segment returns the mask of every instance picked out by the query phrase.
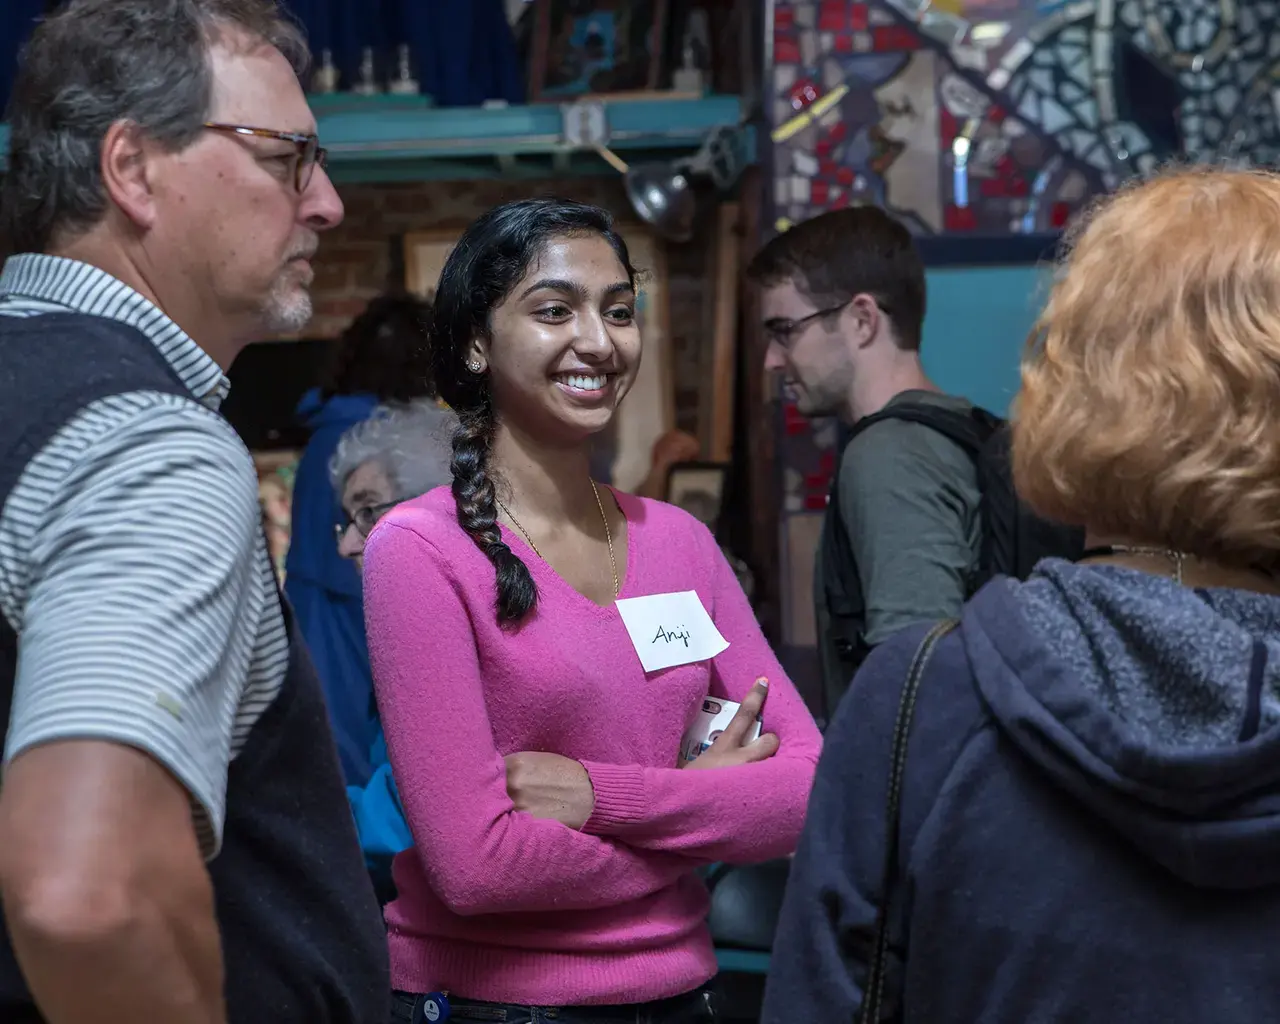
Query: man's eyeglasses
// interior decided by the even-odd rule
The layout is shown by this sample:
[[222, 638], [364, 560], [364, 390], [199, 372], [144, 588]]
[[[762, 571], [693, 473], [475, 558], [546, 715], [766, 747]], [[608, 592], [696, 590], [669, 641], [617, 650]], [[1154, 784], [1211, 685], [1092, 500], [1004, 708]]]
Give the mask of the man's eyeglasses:
[[843, 311], [851, 300], [847, 300], [838, 305], [827, 307], [795, 320], [774, 319], [764, 322], [764, 330], [768, 340], [787, 349], [794, 339], [806, 326], [815, 321]]
[[264, 138], [293, 144], [297, 151], [293, 172], [294, 184], [299, 194], [304, 193], [309, 186], [317, 166], [323, 168], [327, 167], [328, 152], [319, 145], [318, 135], [218, 123], [204, 123], [202, 127], [209, 130], [234, 134], [247, 137]]
[[354, 513], [335, 525], [335, 538], [340, 544], [347, 531], [354, 525], [361, 538], [367, 538], [369, 534], [380, 518], [400, 502], [390, 502], [371, 506], [364, 506], [356, 509]]

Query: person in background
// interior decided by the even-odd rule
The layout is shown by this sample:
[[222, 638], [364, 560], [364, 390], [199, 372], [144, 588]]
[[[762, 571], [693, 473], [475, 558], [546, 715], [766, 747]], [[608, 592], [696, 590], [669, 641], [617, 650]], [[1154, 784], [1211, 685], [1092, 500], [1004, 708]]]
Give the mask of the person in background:
[[[815, 723], [761, 633], [746, 598], [708, 529], [683, 510], [596, 484], [589, 472], [591, 439], [607, 428], [635, 378], [641, 357], [634, 268], [607, 212], [567, 200], [539, 199], [503, 204], [472, 223], [448, 257], [437, 289], [430, 342], [434, 380], [460, 420], [453, 439], [452, 483], [388, 511], [367, 540], [364, 580], [370, 655], [392, 766], [415, 844], [393, 862], [398, 897], [386, 910], [396, 990], [393, 1021], [435, 1020], [445, 991], [455, 1020], [624, 1020], [684, 1024], [711, 1019], [705, 985], [717, 971], [699, 865], [786, 857], [795, 847], [821, 742]], [[678, 767], [681, 739], [709, 694], [742, 703], [736, 721], [686, 769]], [[763, 736], [750, 734], [763, 705]]]
[[632, 492], [641, 497], [664, 501], [668, 499], [668, 485], [671, 468], [683, 462], [697, 461], [701, 453], [701, 446], [696, 437], [678, 429], [672, 429], [665, 432], [656, 439], [651, 449], [651, 460], [650, 469], [644, 480]]
[[219, 411], [232, 361], [253, 340], [303, 329], [311, 318], [312, 264], [321, 236], [344, 216], [298, 76], [309, 63], [305, 41], [272, 0], [70, 0], [39, 24], [23, 53], [10, 106], [9, 164], [0, 191], [3, 230], [17, 251], [0, 272], [0, 721], [5, 741], [0, 807], [0, 1021], [10, 1024], [368, 1024], [388, 1014], [386, 937], [351, 822], [322, 693], [268, 558], [253, 458]]
[[[330, 479], [334, 492], [341, 496], [342, 519], [336, 524], [338, 552], [362, 571], [365, 540], [379, 518], [402, 500], [423, 494], [450, 481], [449, 436], [456, 419], [433, 399], [422, 399], [407, 405], [381, 407], [369, 418], [350, 428], [340, 439], [329, 465]], [[349, 785], [347, 790], [366, 862], [381, 904], [395, 896], [390, 867], [394, 855], [411, 845], [412, 841], [388, 762], [385, 741], [371, 693], [370, 699], [374, 733], [367, 756], [372, 770], [364, 786]]]
[[[763, 1018], [765, 1024], [890, 1019], [911, 1023], [1280, 1021], [1280, 477], [1280, 177], [1270, 173], [1200, 170], [1174, 173], [1134, 186], [1105, 202], [1078, 228], [1026, 352], [1013, 427], [1013, 477], [1020, 494], [1040, 515], [1086, 528], [1090, 548], [1081, 562], [1046, 559], [1024, 584], [998, 577], [967, 603], [957, 630], [941, 639], [920, 681], [903, 771], [892, 771], [901, 816], [896, 828], [885, 814], [904, 681], [926, 628], [911, 629], [880, 646], [862, 668], [830, 729], [778, 928]], [[873, 949], [888, 952], [880, 1014], [866, 1007]], [[886, 845], [897, 843], [892, 876], [885, 880]], [[876, 941], [879, 914], [887, 913], [886, 947]]]
[[[905, 626], [959, 613], [979, 558], [981, 535], [979, 482], [973, 456], [950, 437], [921, 423], [888, 417], [857, 433], [841, 452], [815, 561], [814, 594], [826, 713], [833, 714], [857, 667], [868, 651]], [[967, 399], [943, 393], [926, 375], [919, 355], [927, 294], [924, 269], [907, 228], [878, 206], [860, 206], [822, 214], [775, 237], [754, 256], [746, 274], [761, 290], [761, 313], [767, 341], [766, 370], [782, 374], [798, 410], [808, 418], [837, 417], [847, 428], [893, 405], [929, 406], [966, 416], [972, 408]], [[833, 545], [850, 554], [848, 559], [834, 557]]]
[[359, 574], [349, 560], [337, 554], [332, 531], [340, 513], [339, 494], [330, 481], [329, 464], [342, 434], [369, 417], [380, 403], [410, 401], [429, 394], [430, 384], [423, 362], [424, 326], [430, 312], [430, 305], [409, 295], [389, 295], [374, 299], [340, 337], [326, 384], [304, 394], [296, 412], [313, 432], [297, 468], [292, 497], [292, 535], [286, 559], [285, 587], [323, 685], [347, 785], [365, 786], [373, 769], [368, 756], [378, 727], [370, 712], [373, 692], [365, 636]]

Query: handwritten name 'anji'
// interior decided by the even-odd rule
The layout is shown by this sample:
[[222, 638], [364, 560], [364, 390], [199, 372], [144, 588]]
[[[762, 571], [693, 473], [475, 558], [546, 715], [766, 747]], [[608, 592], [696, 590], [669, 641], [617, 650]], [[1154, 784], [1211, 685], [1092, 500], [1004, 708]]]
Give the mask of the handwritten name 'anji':
[[672, 630], [667, 630], [660, 626], [657, 633], [651, 643], [655, 644], [661, 640], [665, 643], [669, 643], [673, 641], [682, 641], [687, 649], [689, 645], [690, 633], [682, 626]]

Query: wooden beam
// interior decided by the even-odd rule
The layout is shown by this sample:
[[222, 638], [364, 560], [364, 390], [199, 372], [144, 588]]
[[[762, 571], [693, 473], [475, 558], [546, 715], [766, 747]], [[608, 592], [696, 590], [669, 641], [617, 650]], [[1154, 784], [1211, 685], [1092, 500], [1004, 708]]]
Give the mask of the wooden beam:
[[725, 202], [718, 207], [713, 252], [714, 278], [714, 314], [712, 334], [710, 417], [708, 443], [709, 458], [716, 462], [728, 462], [732, 459], [738, 352], [739, 291], [741, 276], [741, 208], [737, 202]]

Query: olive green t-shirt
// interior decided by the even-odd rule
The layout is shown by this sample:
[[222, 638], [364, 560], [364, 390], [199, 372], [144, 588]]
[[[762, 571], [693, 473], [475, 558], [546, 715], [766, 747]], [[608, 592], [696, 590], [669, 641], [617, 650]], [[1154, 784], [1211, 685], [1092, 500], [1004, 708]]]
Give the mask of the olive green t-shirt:
[[[850, 539], [865, 608], [862, 638], [872, 647], [906, 626], [957, 616], [966, 597], [969, 576], [978, 562], [981, 533], [979, 514], [980, 493], [974, 461], [966, 450], [932, 427], [904, 420], [884, 419], [861, 431], [844, 449], [839, 470], [839, 511]], [[820, 539], [814, 576], [817, 631], [828, 717], [849, 685], [830, 634]], [[972, 407], [966, 399], [934, 392], [910, 391], [901, 393], [889, 403], [931, 404], [966, 413]]]

